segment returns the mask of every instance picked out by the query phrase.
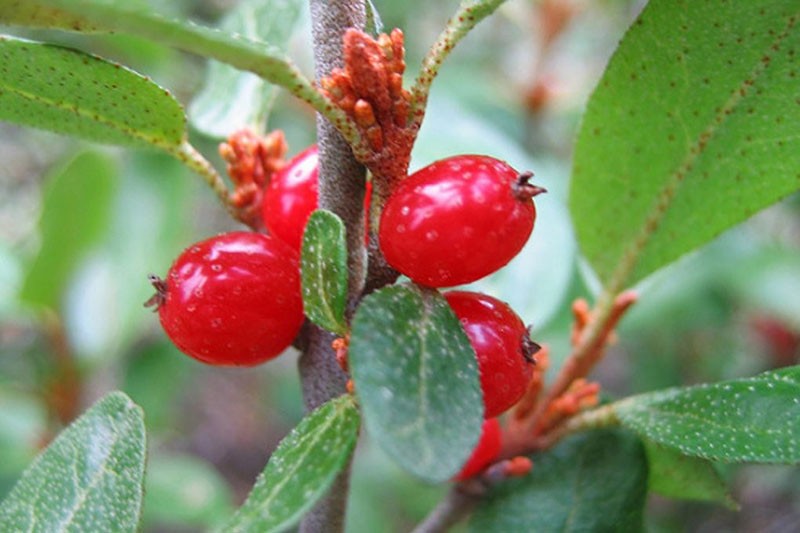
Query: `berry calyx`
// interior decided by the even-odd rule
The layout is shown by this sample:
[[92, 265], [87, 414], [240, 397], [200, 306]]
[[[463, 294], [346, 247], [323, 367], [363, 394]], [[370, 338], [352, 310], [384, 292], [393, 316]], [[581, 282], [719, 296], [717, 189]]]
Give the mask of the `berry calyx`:
[[199, 242], [185, 250], [173, 263], [165, 280], [152, 276], [151, 281], [158, 292], [146, 305], [156, 305], [162, 326], [168, 336], [179, 349], [191, 357], [212, 365], [251, 366], [276, 357], [288, 347], [297, 335], [304, 319], [299, 274], [299, 261], [295, 252], [284, 243], [273, 237], [259, 233], [231, 232]]
[[451, 291], [443, 295], [460, 321], [476, 354], [485, 409], [484, 418], [492, 418], [504, 412], [514, 405], [522, 398], [532, 377], [533, 371], [533, 356], [540, 347], [531, 341], [526, 327], [518, 315], [505, 303], [487, 295], [468, 291]]
[[312, 145], [292, 158], [283, 168], [272, 176], [264, 193], [262, 208], [262, 216], [268, 232], [286, 243], [299, 252], [305, 227], [309, 218], [318, 205], [318, 190], [319, 158], [317, 145]]
[[462, 481], [471, 478], [478, 474], [495, 461], [501, 451], [502, 443], [502, 433], [499, 421], [495, 418], [484, 420], [482, 427], [481, 435], [478, 442], [471, 455], [464, 464], [461, 470], [453, 479], [456, 481]]
[[494, 272], [509, 262], [522, 248], [533, 230], [536, 213], [532, 198], [544, 190], [527, 183], [530, 174], [521, 174], [504, 162], [487, 156], [460, 155], [435, 162], [411, 175], [399, 184], [387, 201], [380, 220], [379, 239], [381, 250], [390, 265], [416, 282], [431, 287], [448, 287], [472, 282]]

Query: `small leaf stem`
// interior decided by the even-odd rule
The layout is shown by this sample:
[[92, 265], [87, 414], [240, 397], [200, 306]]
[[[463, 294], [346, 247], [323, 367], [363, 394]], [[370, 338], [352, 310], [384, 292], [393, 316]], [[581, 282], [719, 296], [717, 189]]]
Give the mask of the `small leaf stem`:
[[186, 140], [173, 154], [180, 161], [190, 169], [199, 174], [211, 188], [234, 219], [238, 220], [239, 215], [234, 207], [229, 200], [230, 196], [230, 192], [225, 182], [221, 176], [209, 161]]
[[578, 432], [618, 425], [619, 421], [614, 410], [616, 404], [609, 404], [575, 415], [553, 430], [549, 432], [540, 439], [536, 441], [535, 446], [536, 450], [544, 450], [549, 448], [565, 437]]
[[449, 20], [445, 28], [440, 34], [425, 56], [414, 85], [411, 90], [410, 118], [419, 127], [422, 123], [431, 86], [440, 69], [443, 62], [460, 40], [482, 20], [495, 11], [505, 0], [462, 0], [456, 12]]

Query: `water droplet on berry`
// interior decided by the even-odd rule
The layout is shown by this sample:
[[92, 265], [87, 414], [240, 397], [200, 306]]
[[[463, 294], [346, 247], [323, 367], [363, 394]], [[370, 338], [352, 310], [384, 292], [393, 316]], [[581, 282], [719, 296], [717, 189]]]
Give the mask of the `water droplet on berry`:
[[401, 213], [403, 216], [407, 216], [410, 212], [410, 207], [407, 205], [405, 205], [401, 207]]

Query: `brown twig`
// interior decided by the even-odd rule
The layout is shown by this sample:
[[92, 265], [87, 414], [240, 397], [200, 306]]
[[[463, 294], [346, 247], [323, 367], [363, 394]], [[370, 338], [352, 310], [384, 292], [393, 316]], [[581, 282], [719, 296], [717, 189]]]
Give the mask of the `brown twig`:
[[[331, 210], [341, 218], [346, 228], [348, 251], [348, 293], [351, 300], [357, 298], [362, 290], [366, 275], [366, 255], [364, 249], [364, 227], [363, 202], [366, 170], [355, 159], [348, 143], [337, 130], [325, 117], [317, 115], [317, 134], [320, 158], [319, 193], [319, 206]], [[311, 0], [310, 4], [317, 80], [327, 76], [333, 69], [342, 67], [342, 36], [348, 28], [362, 28], [366, 18], [363, 0], [350, 0], [334, 2], [323, 0]], [[307, 333], [307, 342], [302, 343], [305, 348], [299, 362], [304, 400], [308, 411], [345, 392], [347, 377], [337, 362], [332, 345], [334, 335], [310, 324]], [[345, 514], [349, 489], [350, 464], [339, 475], [325, 497], [305, 516], [300, 526], [301, 533], [336, 533], [344, 530]]]

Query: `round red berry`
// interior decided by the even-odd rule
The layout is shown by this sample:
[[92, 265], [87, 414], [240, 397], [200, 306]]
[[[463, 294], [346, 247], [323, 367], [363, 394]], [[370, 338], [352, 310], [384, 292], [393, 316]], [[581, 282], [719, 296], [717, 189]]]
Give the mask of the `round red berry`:
[[461, 481], [471, 478], [482, 471], [496, 460], [501, 450], [502, 444], [501, 436], [502, 432], [499, 422], [495, 417], [490, 419], [484, 420], [480, 438], [470, 457], [463, 466], [461, 471], [454, 478], [455, 481]]
[[309, 218], [318, 205], [318, 189], [319, 159], [317, 145], [312, 145], [292, 158], [281, 170], [272, 176], [264, 194], [262, 209], [263, 220], [269, 233], [287, 243], [295, 250], [300, 250], [304, 229]]
[[485, 418], [491, 418], [503, 413], [519, 401], [525, 392], [532, 376], [533, 369], [532, 356], [538, 347], [530, 340], [525, 326], [521, 319], [507, 304], [487, 295], [465, 291], [451, 291], [444, 295], [463, 327], [477, 356], [478, 365], [485, 409]]
[[380, 246], [389, 264], [416, 282], [433, 287], [446, 287], [472, 282], [494, 272], [509, 262], [521, 249], [532, 232], [536, 214], [532, 197], [544, 190], [526, 183], [531, 174], [520, 174], [506, 163], [490, 157], [475, 155], [460, 155], [436, 162], [416, 172], [401, 182], [387, 201], [381, 216], [379, 231]]
[[298, 257], [289, 246], [273, 237], [258, 233], [234, 232], [207, 239], [186, 249], [173, 264], [165, 280], [152, 279], [158, 293], [154, 298], [164, 331], [181, 351], [203, 362], [215, 365], [251, 366], [275, 357], [288, 347], [296, 336], [303, 321], [303, 314]]
[[[290, 245], [299, 252], [301, 248], [304, 230], [309, 218], [318, 205], [318, 190], [319, 158], [317, 145], [312, 145], [294, 157], [278, 172], [273, 175], [265, 191], [262, 206], [262, 217], [268, 232]], [[371, 193], [371, 182], [367, 181], [365, 185], [364, 209], [368, 215]], [[368, 216], [366, 226], [368, 229]], [[369, 241], [365, 238], [365, 243]]]

